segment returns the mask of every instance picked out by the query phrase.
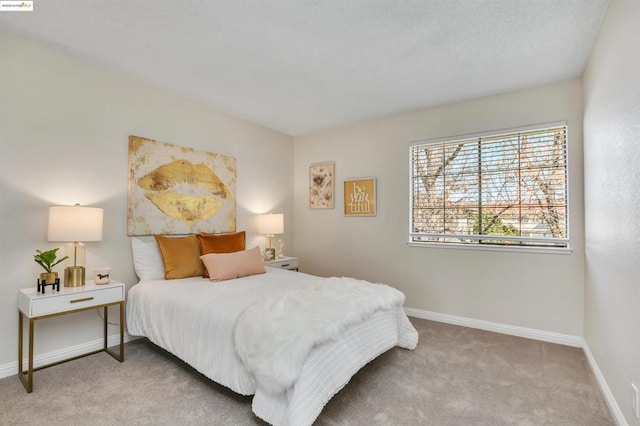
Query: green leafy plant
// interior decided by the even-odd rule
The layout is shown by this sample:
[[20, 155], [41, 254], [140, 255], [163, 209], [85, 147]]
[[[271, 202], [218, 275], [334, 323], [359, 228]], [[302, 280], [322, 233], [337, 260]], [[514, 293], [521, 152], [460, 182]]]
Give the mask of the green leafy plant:
[[46, 251], [36, 250], [37, 254], [34, 257], [34, 261], [44, 268], [47, 273], [52, 273], [52, 268], [67, 259], [68, 259], [68, 255], [56, 261], [58, 248]]

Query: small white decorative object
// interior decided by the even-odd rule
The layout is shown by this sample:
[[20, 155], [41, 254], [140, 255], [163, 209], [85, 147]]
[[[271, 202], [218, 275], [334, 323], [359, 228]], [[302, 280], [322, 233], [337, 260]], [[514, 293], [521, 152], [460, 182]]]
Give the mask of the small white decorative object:
[[284, 258], [284, 240], [282, 239], [280, 239], [276, 241], [276, 258], [280, 259]]
[[101, 268], [96, 268], [94, 271], [94, 280], [95, 284], [100, 285], [108, 284], [110, 281], [110, 274], [111, 268], [109, 267], [99, 267]]

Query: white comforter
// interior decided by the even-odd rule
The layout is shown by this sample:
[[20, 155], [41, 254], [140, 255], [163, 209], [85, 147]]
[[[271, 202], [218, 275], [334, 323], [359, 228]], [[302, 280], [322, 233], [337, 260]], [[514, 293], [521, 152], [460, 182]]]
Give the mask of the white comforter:
[[278, 425], [307, 425], [313, 422], [329, 399], [346, 384], [361, 367], [393, 346], [414, 348], [417, 343], [417, 333], [408, 320], [401, 306], [376, 310], [364, 320], [347, 326], [339, 337], [314, 347], [308, 356], [293, 386], [283, 393], [262, 392], [237, 355], [233, 343], [234, 328], [239, 315], [248, 307], [277, 293], [297, 289], [305, 289], [319, 278], [301, 273], [267, 268], [267, 273], [219, 283], [200, 278], [141, 282], [130, 289], [127, 304], [127, 326], [130, 334], [144, 336], [154, 343], [177, 356], [211, 379], [243, 395], [255, 394], [251, 405], [255, 414], [270, 423]]

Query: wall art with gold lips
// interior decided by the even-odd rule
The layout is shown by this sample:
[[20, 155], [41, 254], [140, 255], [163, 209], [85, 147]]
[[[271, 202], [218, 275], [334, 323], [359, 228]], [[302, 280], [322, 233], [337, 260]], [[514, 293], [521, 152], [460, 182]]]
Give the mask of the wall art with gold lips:
[[175, 145], [135, 136], [129, 137], [128, 235], [185, 234], [200, 232], [221, 233], [236, 232], [236, 197], [237, 163], [234, 157], [227, 156]]

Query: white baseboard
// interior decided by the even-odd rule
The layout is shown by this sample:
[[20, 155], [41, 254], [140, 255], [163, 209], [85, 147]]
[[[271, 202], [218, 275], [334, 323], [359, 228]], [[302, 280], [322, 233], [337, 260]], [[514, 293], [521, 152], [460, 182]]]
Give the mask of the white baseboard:
[[[34, 368], [72, 358], [90, 352], [102, 349], [103, 345], [103, 338], [66, 348], [35, 356], [34, 357]], [[18, 369], [18, 362], [17, 361], [0, 365], [0, 379], [6, 377], [17, 375]], [[115, 334], [108, 337], [108, 347], [119, 345], [120, 334]], [[125, 332], [124, 337], [125, 343], [136, 339], [136, 336], [131, 336]], [[23, 358], [23, 366], [28, 365], [28, 358]]]
[[563, 334], [516, 326], [463, 317], [409, 308], [404, 309], [408, 316], [461, 326], [489, 331], [553, 343], [561, 344], [574, 347], [582, 347], [584, 341], [582, 337]]
[[586, 341], [583, 345], [583, 349], [592, 370], [600, 387], [609, 408], [616, 421], [618, 426], [627, 426], [629, 425], [625, 418], [610, 389]]
[[450, 324], [485, 330], [499, 333], [570, 346], [582, 348], [585, 354], [589, 364], [596, 378], [602, 393], [613, 416], [618, 426], [629, 426], [614, 397], [587, 344], [582, 337], [521, 327], [457, 316], [409, 308], [404, 308], [405, 311], [408, 316]]

